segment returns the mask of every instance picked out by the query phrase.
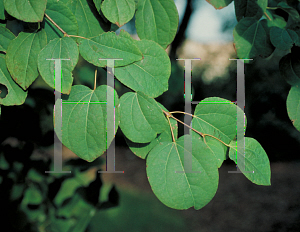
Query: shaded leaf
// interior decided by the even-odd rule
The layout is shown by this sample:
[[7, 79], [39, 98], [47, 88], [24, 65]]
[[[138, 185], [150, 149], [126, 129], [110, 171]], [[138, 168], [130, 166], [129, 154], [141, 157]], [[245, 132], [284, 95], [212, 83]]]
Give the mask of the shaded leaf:
[[0, 27], [0, 51], [2, 51], [6, 52], [7, 49], [9, 44], [15, 37], [15, 36], [11, 31], [4, 27]]
[[277, 7], [278, 7], [283, 10], [287, 12], [291, 17], [293, 20], [298, 21], [299, 21], [300, 17], [298, 11], [294, 8], [288, 5], [286, 2], [282, 1], [278, 3]]
[[149, 96], [150, 97], [158, 97], [163, 93], [168, 90], [168, 82], [171, 72], [171, 65], [170, 60], [166, 52], [156, 43], [152, 41], [146, 40], [142, 40], [135, 43], [142, 53], [144, 58], [140, 61], [131, 64], [127, 66], [121, 67], [115, 69], [115, 75], [118, 80], [125, 85], [135, 91], [140, 91]]
[[12, 105], [20, 105], [24, 103], [27, 96], [27, 92], [26, 92], [19, 86], [14, 82], [7, 69], [5, 58], [5, 55], [1, 54], [0, 55], [0, 84], [1, 84], [5, 85], [8, 90], [8, 93], [4, 99], [0, 98], [0, 104], [7, 106]]
[[132, 92], [127, 92], [121, 96], [120, 101], [120, 127], [125, 136], [132, 141], [136, 143], [146, 143], [150, 142], [155, 139], [157, 135], [165, 130], [168, 125], [167, 121], [161, 109], [158, 105], [154, 99], [147, 96], [141, 92], [134, 93]]
[[42, 77], [45, 81], [50, 87], [54, 88], [54, 80], [55, 62], [52, 60], [47, 59], [71, 59], [69, 60], [61, 60], [62, 80], [61, 78], [62, 93], [69, 94], [72, 86], [73, 80], [72, 72], [76, 65], [78, 61], [79, 55], [78, 47], [75, 41], [67, 36], [62, 38], [53, 40], [48, 43], [46, 47], [43, 48], [39, 54], [38, 59], [38, 65], [39, 71]]
[[299, 83], [298, 85], [292, 87], [288, 95], [287, 100], [287, 109], [288, 115], [294, 126], [299, 132], [300, 130], [300, 87]]
[[136, 30], [138, 35], [141, 40], [146, 39], [154, 41], [161, 45], [165, 49], [173, 40], [176, 34], [179, 20], [176, 6], [173, 0], [139, 0], [136, 13]]
[[234, 0], [235, 10], [236, 17], [238, 21], [245, 17], [253, 17], [258, 20], [262, 17], [268, 5], [268, 0]]
[[298, 43], [299, 38], [296, 32], [293, 31], [289, 29], [282, 29], [278, 27], [272, 27], [270, 31], [270, 39], [273, 45], [277, 48], [282, 50], [286, 50], [290, 49], [293, 45], [294, 43]]
[[[96, 90], [92, 90], [85, 86], [80, 85], [73, 86], [68, 100], [63, 102], [62, 107], [62, 139], [60, 133], [56, 131], [56, 133], [63, 144], [81, 158], [89, 162], [91, 162], [103, 154], [108, 148], [114, 137], [107, 138], [106, 132], [107, 124], [115, 122], [115, 134], [117, 130], [119, 121], [119, 100], [116, 92], [111, 87], [103, 86], [99, 86]], [[110, 95], [114, 93], [115, 105], [115, 119], [113, 118], [107, 119], [106, 101], [107, 97], [107, 88], [113, 90], [109, 92]]]
[[108, 64], [106, 60], [99, 60], [100, 58], [105, 59], [113, 58], [116, 59], [124, 59], [122, 60], [115, 60], [115, 67], [127, 65], [142, 59], [142, 54], [139, 48], [135, 44], [134, 40], [133, 40], [126, 31], [121, 32], [129, 35], [127, 36], [117, 36], [114, 32], [110, 32], [104, 33], [96, 37], [94, 37], [90, 40], [83, 40], [79, 47], [80, 53], [84, 59], [98, 67], [104, 67]]
[[[271, 185], [270, 179], [271, 177], [270, 163], [268, 157], [266, 153], [258, 141], [252, 138], [245, 137], [245, 154], [241, 154], [238, 150], [235, 140], [230, 143], [229, 158], [235, 162], [246, 177], [252, 182], [258, 185]], [[245, 166], [241, 168], [237, 159], [243, 159]]]
[[101, 9], [105, 17], [111, 22], [119, 26], [120, 27], [127, 23], [128, 22], [133, 18], [135, 11], [135, 1], [133, 0], [104, 0], [101, 5]]
[[7, 67], [13, 79], [25, 90], [29, 87], [38, 76], [39, 75], [38, 68], [37, 60], [39, 52], [45, 47], [47, 43], [46, 31], [42, 30], [36, 33], [27, 33], [21, 32], [10, 44], [7, 50], [6, 59]]
[[46, 8], [47, 0], [3, 0], [5, 9], [9, 14], [18, 19], [27, 22], [42, 22], [44, 15], [45, 10]]
[[[218, 185], [218, 171], [215, 159], [208, 148], [202, 140], [190, 135], [184, 135], [175, 142], [163, 142], [152, 149], [146, 159], [147, 169], [146, 169], [149, 182], [154, 193], [160, 201], [169, 207], [176, 209], [187, 209], [193, 206], [197, 210], [209, 203], [216, 193]], [[184, 171], [184, 152], [192, 154], [192, 171], [200, 171], [200, 173], [188, 173], [190, 172], [179, 173], [174, 171]], [[184, 138], [193, 143], [192, 147], [184, 147]]]
[[5, 17], [4, 10], [5, 12], [3, 0], [0, 0], [0, 20], [5, 20]]
[[[234, 29], [233, 33], [234, 39], [234, 44], [237, 54], [240, 59], [251, 59], [259, 56], [265, 57], [270, 56], [274, 49], [270, 41], [269, 36], [269, 32], [267, 26], [266, 20], [257, 21], [253, 18], [248, 17], [240, 20]], [[249, 63], [249, 61], [245, 61], [245, 63]]]

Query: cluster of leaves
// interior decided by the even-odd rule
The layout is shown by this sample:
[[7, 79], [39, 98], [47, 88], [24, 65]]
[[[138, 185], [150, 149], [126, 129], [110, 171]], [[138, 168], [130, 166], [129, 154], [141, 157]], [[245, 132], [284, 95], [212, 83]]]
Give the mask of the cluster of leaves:
[[80, 159], [71, 159], [66, 162], [64, 166], [66, 171], [73, 171], [70, 173], [45, 173], [45, 170], [53, 169], [51, 162], [30, 158], [33, 148], [28, 144], [20, 144], [15, 147], [6, 144], [1, 146], [0, 161], [0, 168], [1, 204], [4, 209], [1, 216], [5, 227], [10, 231], [85, 231], [91, 220], [97, 211], [109, 208], [118, 205], [118, 194], [113, 186], [103, 185], [99, 175], [96, 174], [103, 162], [99, 159], [91, 163], [87, 163]]
[[[279, 67], [282, 77], [292, 86], [286, 102], [288, 115], [296, 129], [300, 131], [300, 107], [299, 103], [300, 99], [300, 61], [299, 57], [300, 47], [300, 25], [299, 4], [299, 0], [251, 0], [247, 1], [237, 0], [207, 0], [217, 9], [222, 9], [234, 1], [236, 18], [238, 22], [233, 32], [235, 49], [239, 59], [254, 59], [258, 57], [265, 58], [271, 58], [275, 54], [284, 54], [279, 62]], [[247, 60], [245, 63], [252, 61]]]
[[[0, 82], [8, 88], [8, 95], [0, 100], [0, 104], [7, 106], [23, 104], [27, 95], [27, 89], [39, 75], [54, 89], [54, 62], [48, 59], [69, 59], [62, 62], [61, 92], [70, 96], [64, 102], [76, 104], [62, 104], [62, 137], [58, 135], [63, 144], [84, 160], [91, 162], [103, 154], [112, 141], [114, 136], [108, 137], [106, 133], [106, 125], [114, 123], [116, 132], [119, 126], [125, 136], [131, 150], [139, 157], [146, 159], [147, 167], [147, 175], [152, 188], [157, 197], [167, 206], [177, 209], [186, 209], [194, 206], [197, 210], [206, 205], [215, 195], [218, 185], [218, 169], [228, 157], [238, 164], [237, 156], [245, 160], [245, 167], [239, 167], [249, 180], [260, 185], [270, 185], [270, 165], [267, 155], [259, 143], [254, 138], [245, 138], [245, 154], [238, 153], [236, 137], [237, 114], [244, 118], [244, 112], [230, 101], [215, 97], [204, 99], [197, 105], [191, 125], [184, 125], [191, 128], [190, 133], [178, 138], [177, 125], [178, 119], [154, 99], [167, 91], [171, 68], [170, 60], [165, 50], [175, 37], [178, 25], [178, 13], [173, 0], [93, 0], [38, 0], [0, 0], [0, 18], [6, 21], [6, 17], [15, 17], [25, 28], [16, 36], [4, 25], [0, 26], [1, 43]], [[95, 66], [105, 68], [108, 63], [98, 58], [107, 58], [122, 59], [115, 61], [114, 75], [122, 83], [134, 91], [123, 94], [119, 99], [116, 91], [107, 86], [100, 86], [92, 90], [82, 85], [73, 85], [72, 72], [78, 61], [79, 54], [87, 61]], [[135, 26], [140, 40], [135, 40], [124, 30], [118, 35], [113, 31], [130, 20], [134, 15], [136, 20]], [[105, 102], [109, 93], [114, 95], [115, 118], [107, 118], [106, 104], [91, 104], [97, 102]], [[184, 163], [186, 153], [191, 155], [193, 172], [185, 172]], [[238, 55], [249, 47], [246, 43], [240, 45], [235, 41]], [[265, 51], [269, 49], [266, 43], [258, 43], [265, 47], [257, 49]], [[265, 29], [260, 22], [256, 24], [260, 31]], [[210, 1], [219, 3], [224, 1]]]

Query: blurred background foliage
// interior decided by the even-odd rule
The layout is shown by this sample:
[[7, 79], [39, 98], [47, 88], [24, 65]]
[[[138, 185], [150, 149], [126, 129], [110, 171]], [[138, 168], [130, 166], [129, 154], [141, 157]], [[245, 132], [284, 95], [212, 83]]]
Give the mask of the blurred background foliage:
[[[40, 77], [29, 88], [25, 105], [2, 107], [0, 123], [0, 177], [1, 225], [7, 231], [106, 231], [111, 232], [118, 231], [187, 231], [186, 224], [179, 212], [168, 208], [158, 201], [153, 195], [126, 188], [120, 188], [110, 183], [103, 183], [101, 175], [96, 172], [102, 169], [105, 164], [104, 156], [91, 163], [84, 162], [73, 156], [64, 156], [63, 171], [71, 170], [72, 174], [46, 174], [45, 171], [53, 170], [53, 115], [54, 93]], [[172, 63], [172, 72], [169, 82], [169, 90], [156, 99], [170, 111], [179, 110], [184, 111], [184, 62], [175, 60], [179, 58], [201, 58], [201, 61], [192, 61], [192, 100], [199, 101], [210, 96], [218, 96], [232, 101], [236, 101], [236, 62], [228, 60], [236, 58], [230, 37], [236, 21], [233, 13], [224, 15], [218, 20], [221, 25], [219, 32], [228, 40], [222, 42], [201, 42], [190, 39], [191, 32], [206, 34], [193, 26], [191, 22], [204, 8], [210, 7], [218, 14], [209, 4], [191, 0], [176, 1], [180, 15], [180, 25], [174, 41], [167, 49]], [[252, 64], [245, 65], [245, 81], [246, 103], [245, 111], [248, 121], [246, 135], [257, 139], [265, 149], [271, 162], [299, 161], [300, 139], [299, 132], [294, 128], [287, 115], [285, 103], [290, 86], [280, 76], [278, 65], [279, 60], [275, 54], [272, 58], [255, 60]], [[80, 59], [74, 71], [74, 85], [84, 84], [93, 89], [95, 69], [98, 70], [97, 85], [106, 84], [106, 71]], [[119, 96], [131, 90], [115, 79], [115, 88]], [[15, 34], [22, 29], [22, 25], [13, 19], [8, 23]], [[126, 147], [126, 143], [119, 129], [116, 136], [116, 146]], [[134, 19], [122, 28], [126, 30], [135, 37]], [[179, 136], [183, 134], [183, 127], [179, 124]], [[209, 24], [210, 19], [206, 19], [202, 24]], [[178, 119], [184, 120], [183, 115], [178, 115]]]

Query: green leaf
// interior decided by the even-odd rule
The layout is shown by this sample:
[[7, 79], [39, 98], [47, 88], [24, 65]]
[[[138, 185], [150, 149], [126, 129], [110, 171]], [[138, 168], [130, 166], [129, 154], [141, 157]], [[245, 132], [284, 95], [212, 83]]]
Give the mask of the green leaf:
[[43, 197], [41, 191], [36, 187], [29, 187], [25, 192], [24, 197], [21, 204], [24, 205], [31, 204], [38, 205], [42, 203], [43, 199]]
[[[215, 156], [217, 164], [217, 167], [220, 168], [224, 160], [226, 160], [226, 155], [225, 150], [227, 147], [220, 142], [213, 138], [206, 136], [205, 139], [207, 147], [211, 150], [212, 154]], [[194, 131], [193, 133], [195, 133]], [[225, 146], [225, 149], [224, 148]]]
[[233, 0], [205, 0], [209, 3], [216, 9], [219, 10], [217, 9], [221, 9], [229, 5]]
[[[149, 182], [154, 193], [160, 201], [169, 207], [176, 209], [187, 209], [193, 206], [197, 210], [203, 207], [211, 201], [217, 190], [218, 184], [218, 170], [216, 166], [215, 158], [203, 141], [190, 135], [184, 135], [175, 142], [163, 142], [152, 149], [146, 159], [147, 169], [146, 169]], [[192, 154], [192, 171], [200, 171], [200, 173], [175, 173], [175, 171], [184, 171], [184, 152]], [[192, 148], [189, 146], [184, 148], [184, 139], [192, 143]]]
[[211, 135], [223, 141], [224, 143], [229, 144], [235, 137], [237, 133], [237, 123], [244, 127], [244, 120], [242, 123], [241, 121], [237, 122], [237, 109], [241, 117], [245, 116], [245, 128], [247, 123], [246, 116], [242, 110], [233, 103], [225, 99], [216, 97], [209, 97], [201, 101], [196, 107], [192, 121], [192, 128], [202, 133]]
[[234, 0], [235, 10], [236, 17], [238, 21], [245, 17], [253, 17], [258, 20], [262, 17], [268, 5], [268, 0]]
[[[115, 120], [115, 132], [117, 131], [119, 122], [119, 100], [116, 91], [110, 92], [111, 94], [114, 92], [115, 106], [115, 119], [113, 118], [107, 119], [106, 100], [107, 86], [99, 86], [96, 90], [92, 90], [85, 86], [81, 85], [73, 86], [68, 100], [63, 102], [62, 107], [62, 139], [56, 131], [61, 142], [78, 156], [86, 161], [91, 162], [103, 154], [103, 152], [107, 150], [114, 137], [107, 138], [106, 131], [107, 120]], [[110, 86], [108, 89], [112, 89]]]
[[9, 45], [7, 50], [6, 59], [7, 67], [13, 79], [25, 90], [29, 87], [38, 76], [39, 75], [38, 68], [37, 60], [39, 52], [45, 47], [47, 43], [46, 31], [42, 30], [36, 33], [29, 33], [21, 32]]
[[300, 87], [299, 87], [300, 85], [295, 85], [297, 86], [293, 86], [290, 91], [287, 98], [287, 107], [288, 115], [292, 122], [295, 128], [299, 131], [300, 131]]
[[298, 11], [294, 8], [290, 6], [285, 2], [281, 1], [283, 2], [279, 2], [277, 6], [278, 7], [283, 10], [287, 12], [291, 17], [294, 21], [299, 21], [300, 17]]
[[[75, 16], [78, 23], [78, 36], [80, 36], [86, 38], [91, 38], [99, 35], [103, 33], [104, 32], [109, 31], [110, 27], [110, 23], [106, 23], [100, 16], [92, 1], [90, 0], [64, 0], [64, 2], [71, 10]], [[78, 42], [82, 40], [81, 38], [77, 38]]]
[[[67, 5], [60, 1], [50, 0], [48, 0], [47, 7], [45, 13], [69, 35], [77, 35], [78, 33], [78, 24], [74, 14], [72, 12], [67, 6]], [[64, 36], [62, 32], [55, 26], [50, 22], [50, 20], [45, 17], [45, 29], [47, 36], [47, 40], [50, 41], [54, 39], [63, 37]]]
[[115, 69], [115, 75], [118, 80], [125, 85], [130, 88], [136, 91], [140, 91], [144, 93], [150, 97], [158, 97], [163, 93], [168, 90], [168, 82], [171, 72], [171, 65], [170, 60], [166, 52], [156, 43], [152, 41], [146, 40], [142, 40], [140, 41], [136, 41], [136, 44], [140, 50], [143, 54], [143, 59], [140, 61], [131, 64], [127, 66], [121, 67]]
[[267, 24], [269, 28], [274, 27], [284, 28], [287, 24], [287, 23], [284, 18], [276, 14], [273, 14], [272, 11], [271, 11], [267, 9], [266, 12], [266, 13], [269, 17], [272, 20], [268, 20], [267, 23]]
[[289, 29], [282, 29], [278, 27], [272, 27], [270, 31], [270, 39], [273, 45], [277, 48], [283, 50], [288, 50], [292, 47], [295, 42], [298, 43], [299, 38], [296, 32]]
[[101, 5], [101, 9], [105, 17], [111, 22], [119, 26], [120, 27], [127, 23], [128, 22], [133, 18], [135, 11], [135, 1], [133, 0], [104, 0]]
[[46, 8], [47, 0], [3, 0], [5, 9], [9, 14], [18, 19], [27, 22], [42, 22], [44, 15], [45, 10]]
[[41, 75], [44, 80], [50, 87], [54, 88], [54, 80], [55, 62], [47, 59], [71, 59], [69, 60], [62, 60], [61, 62], [62, 78], [61, 83], [62, 89], [62, 93], [69, 94], [72, 86], [73, 80], [72, 72], [78, 62], [79, 54], [78, 46], [74, 40], [68, 37], [64, 37], [62, 38], [53, 40], [48, 43], [46, 47], [43, 48], [39, 54], [38, 59], [38, 68]]
[[[257, 21], [253, 18], [248, 17], [240, 20], [234, 29], [233, 34], [234, 40], [234, 44], [237, 55], [240, 59], [250, 59], [255, 58], [258, 56], [266, 57], [270, 55], [274, 50], [269, 38], [269, 34], [267, 26], [266, 20]], [[245, 61], [245, 63], [249, 63], [249, 61]]]
[[95, 6], [98, 11], [99, 13], [101, 9], [101, 4], [103, 0], [93, 0]]
[[5, 17], [4, 10], [5, 12], [3, 0], [0, 0], [0, 20], [5, 20]]
[[2, 51], [6, 52], [7, 49], [9, 44], [15, 37], [15, 36], [11, 31], [4, 27], [0, 27], [0, 51]]
[[279, 63], [280, 74], [282, 75], [287, 82], [288, 83], [293, 86], [295, 85], [299, 85], [300, 83], [300, 62], [299, 53], [300, 48], [296, 47], [293, 47], [292, 49], [292, 53], [290, 53], [282, 57]]
[[147, 96], [141, 92], [134, 93], [132, 92], [128, 92], [121, 96], [120, 101], [120, 127], [125, 136], [132, 141], [136, 143], [146, 143], [150, 142], [155, 139], [157, 135], [165, 130], [168, 125], [168, 123], [161, 109], [157, 103], [154, 99]]
[[[230, 144], [229, 154], [229, 158], [235, 162], [246, 177], [252, 182], [258, 185], [271, 185], [270, 181], [271, 177], [270, 163], [268, 157], [266, 153], [258, 141], [252, 138], [245, 137], [245, 154], [239, 153], [237, 148], [236, 141], [232, 141]], [[237, 156], [244, 160], [245, 167], [240, 167], [237, 161]]]
[[148, 39], [156, 42], [165, 48], [172, 42], [176, 34], [179, 20], [176, 6], [173, 0], [139, 0], [137, 9], [136, 14], [136, 30], [138, 35], [140, 39]]
[[14, 82], [7, 69], [5, 58], [5, 55], [1, 54], [0, 55], [0, 84], [1, 84], [5, 85], [8, 90], [8, 93], [4, 99], [0, 98], [0, 104], [7, 106], [14, 105], [20, 105], [24, 103], [27, 96], [27, 92], [26, 92]]
[[[115, 61], [115, 67], [127, 65], [142, 59], [142, 54], [139, 48], [135, 44], [134, 40], [130, 37], [121, 36], [117, 36], [114, 32], [108, 32], [100, 35], [96, 37], [94, 37], [90, 40], [85, 40], [80, 44], [79, 48], [81, 56], [86, 60], [96, 66], [100, 67], [104, 67], [108, 64], [106, 60], [99, 60], [99, 58], [106, 59], [112, 58], [117, 59], [124, 59]], [[129, 35], [127, 32], [123, 31], [122, 34], [126, 33]]]
[[[172, 142], [172, 136], [170, 127], [166, 127], [166, 129], [155, 138], [155, 139], [148, 143], [135, 143], [131, 141], [125, 137], [126, 142], [132, 152], [137, 156], [143, 159], [145, 159], [148, 153], [157, 145], [162, 142]], [[177, 139], [178, 135], [178, 128], [177, 121], [171, 118], [170, 117], [170, 121], [175, 139]], [[164, 106], [159, 103], [157, 104], [163, 109], [168, 112], [168, 111]]]

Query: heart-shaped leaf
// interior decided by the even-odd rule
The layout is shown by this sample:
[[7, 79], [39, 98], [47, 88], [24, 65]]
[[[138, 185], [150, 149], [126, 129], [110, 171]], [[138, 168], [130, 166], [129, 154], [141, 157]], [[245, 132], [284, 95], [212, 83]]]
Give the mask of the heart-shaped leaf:
[[[148, 155], [146, 160], [147, 168], [146, 170], [149, 182], [153, 191], [160, 201], [169, 207], [176, 209], [187, 209], [193, 206], [197, 210], [205, 206], [209, 202], [211, 201], [217, 190], [218, 184], [218, 171], [215, 158], [202, 139], [189, 135], [184, 135], [174, 142], [163, 142], [153, 148]], [[192, 158], [192, 171], [196, 171], [196, 173], [188, 172], [184, 172], [184, 157], [185, 153], [189, 153]], [[192, 143], [192, 148], [189, 146], [184, 148], [184, 139]]]
[[[92, 90], [85, 86], [80, 85], [76, 85], [72, 87], [68, 100], [62, 102], [62, 138], [60, 137], [60, 133], [56, 132], [61, 142], [78, 156], [86, 161], [91, 162], [103, 154], [108, 148], [114, 137], [112, 134], [112, 137], [108, 138], [106, 133], [107, 125], [111, 123], [115, 120], [115, 129], [114, 134], [115, 134], [118, 128], [119, 120], [119, 100], [116, 91], [110, 91], [112, 88], [104, 85], [100, 86], [94, 90]], [[108, 89], [110, 94], [114, 94], [115, 104], [115, 118], [107, 118], [107, 103], [106, 105], [107, 97], [107, 91]], [[61, 111], [57, 114], [60, 115]]]
[[299, 131], [300, 131], [300, 87], [299, 87], [300, 85], [296, 85], [292, 87], [288, 95], [287, 100], [287, 107], [288, 115], [292, 122], [295, 128]]

